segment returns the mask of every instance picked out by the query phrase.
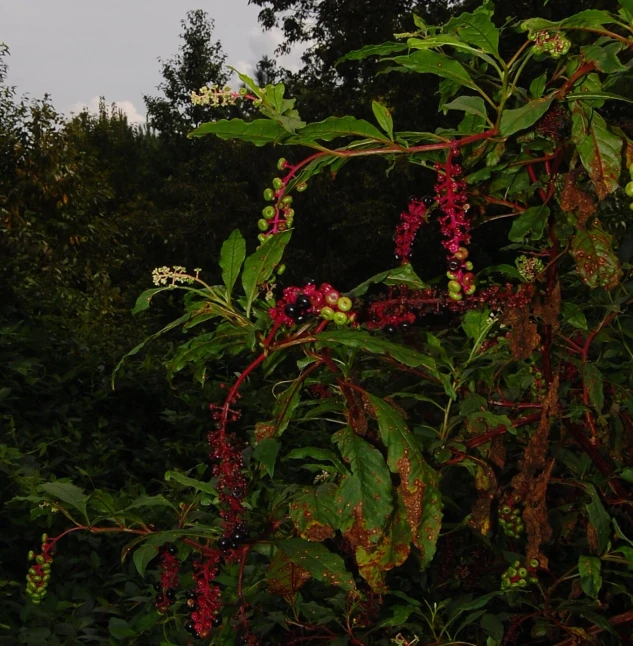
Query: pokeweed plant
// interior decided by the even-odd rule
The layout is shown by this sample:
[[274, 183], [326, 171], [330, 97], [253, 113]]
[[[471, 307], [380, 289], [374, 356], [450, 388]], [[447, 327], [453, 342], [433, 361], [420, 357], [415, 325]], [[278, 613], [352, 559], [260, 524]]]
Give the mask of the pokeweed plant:
[[[51, 558], [61, 538], [78, 531], [136, 535], [127, 548], [138, 570], [155, 588], [155, 611], [131, 603], [130, 616], [110, 623], [113, 638], [123, 639], [162, 630], [164, 643], [186, 643], [194, 637], [215, 644], [447, 644], [576, 643], [596, 637], [615, 644], [633, 620], [633, 471], [631, 253], [621, 243], [630, 218], [627, 198], [633, 197], [633, 144], [624, 128], [607, 121], [607, 102], [624, 100], [633, 46], [633, 1], [622, 0], [618, 14], [591, 9], [556, 23], [537, 18], [496, 28], [491, 3], [434, 27], [415, 17], [416, 32], [347, 54], [347, 61], [378, 55], [388, 72], [439, 76], [440, 110], [463, 115], [456, 125], [431, 132], [398, 132], [387, 106], [372, 103], [377, 125], [348, 115], [305, 124], [281, 83], [261, 88], [242, 74], [243, 91], [204, 87], [192, 101], [217, 105], [251, 100], [261, 118], [210, 121], [190, 134], [270, 145], [310, 149], [299, 161], [278, 160], [278, 174], [264, 191], [258, 248], [247, 257], [245, 238], [236, 230], [221, 249], [222, 285], [207, 285], [200, 270], [162, 267], [153, 272], [156, 286], [139, 297], [135, 311], [144, 311], [161, 291], [184, 289], [186, 313], [161, 331], [182, 327], [191, 335], [167, 362], [170, 375], [189, 369], [200, 383], [219, 383], [219, 369], [236, 376], [211, 405], [208, 439], [211, 470], [165, 474], [177, 492], [137, 498], [100, 491], [88, 494], [69, 482], [47, 483], [28, 499], [60, 511], [73, 525], [55, 537], [45, 536], [27, 585], [32, 603], [39, 603], [56, 580]], [[282, 285], [283, 257], [295, 224], [294, 199], [319, 172], [336, 173], [347, 161], [364, 157], [403, 158], [436, 176], [434, 194], [410, 198], [394, 231], [396, 265], [345, 293], [316, 276], [296, 285]], [[511, 217], [508, 236], [515, 265], [475, 266], [470, 253], [471, 229]], [[410, 265], [411, 246], [437, 219], [446, 254], [446, 275], [426, 284]]]

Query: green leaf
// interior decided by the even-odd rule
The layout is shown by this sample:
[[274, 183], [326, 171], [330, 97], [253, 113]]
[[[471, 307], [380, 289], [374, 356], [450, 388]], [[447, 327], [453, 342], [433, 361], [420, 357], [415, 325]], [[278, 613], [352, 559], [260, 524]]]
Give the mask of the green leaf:
[[158, 555], [159, 546], [146, 543], [134, 550], [133, 561], [141, 577], [144, 577], [144, 573], [150, 561]]
[[284, 391], [276, 398], [274, 409], [274, 416], [273, 420], [255, 423], [255, 432], [258, 442], [266, 438], [278, 437], [284, 433], [288, 426], [294, 412], [300, 401], [300, 395], [303, 381], [301, 379], [297, 379]]
[[312, 460], [318, 460], [330, 462], [336, 467], [339, 472], [343, 474], [347, 473], [346, 468], [337, 456], [333, 450], [316, 447], [303, 447], [291, 450], [282, 460], [297, 459], [304, 459], [308, 458]]
[[449, 110], [461, 110], [469, 114], [475, 115], [487, 119], [487, 114], [484, 101], [481, 97], [469, 96], [463, 95], [458, 97], [449, 103], [444, 104], [442, 108], [445, 114]]
[[593, 62], [598, 70], [605, 73], [610, 74], [621, 72], [626, 72], [627, 68], [621, 63], [617, 56], [622, 48], [621, 43], [617, 42], [612, 42], [602, 46], [592, 45], [581, 47], [581, 54], [585, 60]]
[[413, 349], [372, 336], [368, 332], [359, 330], [337, 330], [329, 331], [325, 330], [316, 337], [317, 342], [324, 345], [342, 345], [363, 350], [370, 353], [379, 354], [391, 357], [397, 361], [411, 367], [423, 366], [432, 372], [436, 371], [435, 361], [430, 357], [422, 354]]
[[498, 55], [499, 37], [499, 31], [492, 22], [489, 12], [486, 8], [480, 7], [472, 13], [465, 12], [456, 17], [452, 18], [444, 27], [444, 31], [454, 33], [463, 41], [471, 44], [491, 54]]
[[281, 447], [279, 441], [273, 438], [266, 438], [257, 443], [253, 452], [253, 456], [263, 464], [267, 472], [271, 478], [273, 477], [275, 464], [277, 456]]
[[69, 482], [56, 481], [44, 483], [40, 485], [40, 489], [54, 499], [62, 502], [80, 511], [87, 521], [87, 511], [86, 504], [90, 496], [85, 494], [84, 490]]
[[360, 533], [365, 537], [363, 542], [376, 543], [382, 536], [393, 509], [391, 498], [391, 477], [381, 453], [348, 427], [334, 434], [331, 440], [337, 444], [345, 463], [349, 463], [352, 473], [342, 479], [336, 500], [341, 518], [341, 529], [345, 535], [352, 530], [356, 538]]
[[164, 478], [167, 482], [173, 480], [184, 486], [193, 488], [194, 490], [203, 492], [215, 496], [219, 495], [216, 489], [210, 482], [203, 482], [189, 477], [179, 472], [170, 470], [165, 473]]
[[142, 311], [147, 310], [150, 306], [150, 302], [154, 295], [160, 292], [173, 289], [173, 286], [169, 285], [163, 287], [153, 288], [146, 290], [137, 298], [134, 308], [132, 310], [132, 314], [136, 314]]
[[602, 373], [594, 363], [585, 363], [583, 378], [588, 391], [591, 402], [599, 414], [600, 414], [604, 405], [603, 380]]
[[490, 327], [488, 320], [490, 313], [487, 309], [483, 311], [470, 311], [465, 314], [462, 323], [462, 327], [468, 337], [474, 340], [478, 340], [487, 328]]
[[372, 110], [377, 121], [389, 137], [389, 139], [393, 140], [393, 120], [389, 111], [386, 107], [376, 101], [372, 101]]
[[115, 368], [112, 374], [111, 383], [112, 388], [114, 388], [115, 378], [117, 373], [127, 358], [133, 356], [142, 350], [147, 344], [169, 331], [190, 320], [193, 316], [191, 313], [186, 313], [157, 332], [147, 338], [123, 356]]
[[546, 87], [547, 77], [547, 73], [545, 72], [538, 77], [532, 80], [530, 84], [530, 94], [533, 99], [537, 99], [541, 98]]
[[601, 562], [598, 557], [581, 555], [578, 562], [578, 567], [580, 575], [580, 582], [582, 589], [585, 593], [593, 598], [597, 598], [602, 585], [601, 568]]
[[420, 73], [431, 73], [443, 78], [449, 79], [461, 85], [476, 89], [476, 85], [464, 67], [458, 62], [445, 55], [428, 50], [418, 50], [407, 56], [401, 56], [385, 60], [392, 60], [407, 69]]
[[553, 100], [553, 96], [548, 98], [541, 98], [530, 101], [520, 108], [503, 111], [499, 127], [500, 133], [503, 137], [507, 137], [531, 126], [539, 120], [548, 110]]
[[352, 576], [346, 569], [343, 559], [336, 554], [330, 552], [325, 546], [320, 543], [309, 542], [299, 538], [291, 538], [277, 542], [277, 546], [291, 561], [311, 574], [315, 579], [324, 583], [337, 586], [349, 592], [356, 589]]
[[607, 550], [609, 542], [611, 520], [609, 515], [604, 508], [596, 489], [592, 484], [585, 484], [585, 489], [593, 501], [586, 505], [589, 520], [595, 529], [598, 540], [599, 553], [602, 554]]
[[373, 284], [382, 283], [389, 286], [394, 285], [403, 285], [415, 290], [420, 290], [429, 287], [416, 274], [411, 264], [408, 263], [396, 268], [379, 273], [365, 281], [346, 294], [351, 298], [355, 298], [366, 293], [369, 287]]
[[246, 315], [249, 316], [253, 302], [257, 295], [258, 291], [260, 285], [268, 280], [283, 256], [284, 250], [290, 239], [291, 235], [291, 231], [287, 231], [277, 234], [268, 239], [263, 245], [258, 248], [256, 252], [246, 258], [242, 275], [242, 285], [247, 298], [246, 311]]
[[633, 99], [628, 98], [614, 93], [599, 91], [601, 92], [584, 92], [581, 94], [576, 94], [574, 93], [566, 95], [565, 100], [570, 101], [574, 101], [583, 100], [585, 101], [607, 99], [605, 100], [617, 100], [630, 103], [633, 103]]
[[504, 631], [503, 623], [496, 614], [486, 613], [481, 618], [480, 625], [483, 630], [498, 643], [501, 644], [503, 639]]
[[129, 623], [122, 619], [117, 617], [110, 617], [108, 625], [109, 634], [116, 639], [121, 640], [137, 636], [136, 631], [132, 629]]
[[246, 254], [246, 244], [244, 239], [239, 230], [234, 230], [229, 237], [223, 244], [221, 250], [219, 263], [222, 270], [222, 278], [227, 290], [227, 297], [230, 299], [231, 292], [238, 276]]
[[621, 169], [621, 157], [622, 141], [616, 135], [609, 131], [607, 124], [600, 114], [588, 108], [584, 107], [578, 101], [572, 115], [572, 137], [576, 146], [583, 165], [593, 182], [599, 199], [603, 200], [607, 195], [615, 191], [619, 186], [619, 180]]
[[576, 269], [585, 283], [591, 288], [602, 287], [609, 289], [617, 285], [622, 274], [619, 261], [612, 248], [612, 236], [608, 234], [598, 226], [594, 226], [591, 230], [578, 230], [571, 241], [571, 253], [576, 263]]
[[383, 56], [398, 52], [408, 50], [408, 44], [401, 42], [387, 42], [379, 45], [367, 45], [357, 50], [353, 50], [336, 61], [335, 66], [338, 66], [341, 62], [355, 60], [361, 60], [371, 56], [375, 56], [378, 55]]
[[330, 117], [320, 122], [311, 123], [297, 131], [297, 142], [301, 142], [317, 140], [330, 141], [338, 137], [357, 136], [369, 138], [381, 141], [386, 141], [385, 137], [377, 128], [367, 121], [350, 116], [342, 117]]
[[154, 496], [141, 495], [134, 499], [123, 511], [139, 508], [156, 507], [169, 507], [175, 510], [177, 509], [174, 504], [163, 496], [159, 494]]
[[550, 212], [549, 207], [542, 205], [540, 206], [530, 207], [513, 221], [508, 237], [511, 241], [522, 243], [528, 238], [532, 240], [540, 240], [543, 234], [544, 228], [548, 220]]
[[564, 302], [562, 305], [562, 317], [565, 322], [573, 327], [587, 331], [588, 329], [588, 325], [586, 317], [581, 308], [576, 304], [569, 302]]
[[192, 137], [201, 137], [209, 134], [213, 134], [224, 140], [238, 139], [258, 146], [262, 146], [273, 143], [279, 143], [290, 135], [283, 126], [270, 119], [259, 119], [249, 122], [236, 118], [229, 120], [224, 119], [214, 122], [210, 122], [202, 124], [187, 136]]
[[426, 464], [415, 440], [399, 412], [385, 400], [368, 393], [367, 397], [377, 419], [381, 440], [387, 448], [387, 461], [390, 471], [400, 474], [401, 482], [398, 488], [398, 494], [401, 498], [406, 509], [406, 517], [413, 536], [413, 542], [421, 551], [421, 562], [424, 567], [432, 561], [441, 527], [442, 501], [438, 486], [439, 478], [437, 473]]

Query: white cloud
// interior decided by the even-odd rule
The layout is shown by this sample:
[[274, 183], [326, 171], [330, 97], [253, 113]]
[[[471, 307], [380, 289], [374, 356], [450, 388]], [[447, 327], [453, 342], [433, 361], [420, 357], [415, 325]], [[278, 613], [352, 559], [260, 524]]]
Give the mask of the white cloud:
[[[112, 104], [118, 110], [127, 116], [128, 121], [133, 124], [137, 124], [144, 123], [146, 119], [145, 115], [140, 113], [132, 102], [127, 99], [122, 101], [106, 102], [107, 111], [110, 112]], [[70, 112], [76, 114], [86, 109], [91, 113], [98, 113], [99, 109], [100, 97], [95, 96], [86, 103], [76, 103], [71, 106]]]

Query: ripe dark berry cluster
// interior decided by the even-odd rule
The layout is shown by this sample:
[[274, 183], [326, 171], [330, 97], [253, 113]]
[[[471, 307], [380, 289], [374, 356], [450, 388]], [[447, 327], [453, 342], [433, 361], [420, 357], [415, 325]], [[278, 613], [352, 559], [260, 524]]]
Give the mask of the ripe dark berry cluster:
[[222, 618], [219, 613], [221, 608], [220, 589], [214, 582], [218, 572], [221, 554], [218, 550], [207, 550], [205, 554], [204, 560], [195, 560], [193, 564], [193, 572], [195, 583], [195, 589], [187, 591], [185, 595], [185, 603], [189, 616], [184, 629], [196, 638], [205, 639], [209, 636], [212, 629], [221, 626]]
[[224, 552], [230, 549], [237, 549], [243, 542], [249, 538], [249, 531], [247, 525], [243, 523], [238, 523], [229, 535], [221, 538], [218, 543], [219, 548]]
[[522, 565], [520, 561], [516, 561], [502, 574], [501, 585], [501, 590], [509, 590], [519, 588], [524, 588], [531, 584], [538, 584], [537, 569], [539, 566], [539, 561], [533, 558], [528, 564]]
[[457, 302], [463, 299], [462, 291], [466, 295], [472, 295], [476, 289], [472, 263], [468, 261], [468, 251], [466, 247], [470, 242], [470, 222], [466, 215], [470, 207], [467, 201], [466, 182], [459, 178], [462, 173], [461, 165], [454, 163], [454, 159], [460, 155], [459, 148], [454, 148], [449, 152], [445, 164], [436, 163], [435, 168], [438, 172], [438, 179], [435, 187], [437, 203], [443, 214], [438, 219], [440, 223], [442, 235], [446, 238], [442, 243], [449, 253], [448, 259], [449, 297]]
[[34, 564], [29, 568], [26, 579], [26, 593], [34, 604], [38, 604], [43, 600], [46, 595], [48, 585], [51, 575], [50, 573], [53, 561], [53, 557], [50, 553], [49, 543], [47, 534], [43, 534], [42, 537], [41, 553], [36, 555], [34, 551], [29, 551], [28, 556], [28, 561], [34, 561]]
[[505, 498], [502, 503], [499, 509], [499, 524], [506, 535], [513, 538], [518, 538], [524, 532], [525, 528], [521, 515], [521, 509], [522, 499], [520, 495], [515, 494]]
[[160, 575], [160, 581], [155, 584], [156, 595], [155, 600], [156, 609], [161, 614], [166, 613], [176, 600], [176, 596], [179, 583], [179, 574], [180, 562], [177, 557], [177, 547], [171, 543], [166, 543], [159, 550], [160, 561], [159, 565]]
[[404, 265], [410, 258], [412, 254], [412, 247], [417, 233], [420, 227], [426, 222], [426, 218], [429, 207], [433, 204], [433, 199], [426, 195], [422, 200], [414, 199], [410, 200], [406, 211], [401, 214], [400, 219], [400, 223], [397, 225], [394, 237], [395, 247], [395, 256], [396, 260], [401, 260]]
[[351, 311], [353, 306], [352, 300], [342, 294], [327, 283], [321, 284], [318, 288], [313, 280], [307, 278], [303, 287], [290, 286], [284, 289], [282, 297], [273, 308], [269, 310], [270, 317], [277, 323], [288, 325], [296, 325], [304, 323], [312, 317], [319, 316], [325, 320], [332, 321], [338, 325], [354, 324], [356, 317], [356, 313]]

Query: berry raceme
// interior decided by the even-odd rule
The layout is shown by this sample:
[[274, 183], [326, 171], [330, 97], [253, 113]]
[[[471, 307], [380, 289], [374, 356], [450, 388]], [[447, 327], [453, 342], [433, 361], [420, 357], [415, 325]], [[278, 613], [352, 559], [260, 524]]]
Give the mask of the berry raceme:
[[466, 246], [470, 243], [470, 221], [467, 217], [467, 212], [470, 208], [467, 199], [465, 182], [458, 177], [462, 174], [462, 167], [453, 161], [460, 153], [459, 148], [454, 148], [448, 154], [445, 164], [436, 164], [435, 168], [438, 173], [438, 179], [435, 187], [437, 203], [443, 214], [438, 218], [440, 223], [442, 235], [446, 238], [442, 244], [450, 254], [447, 259], [448, 267], [448, 297], [454, 301], [460, 301], [466, 296], [471, 296], [476, 290], [475, 279], [472, 262], [468, 261], [469, 252]]
[[499, 509], [499, 525], [507, 536], [513, 538], [518, 538], [526, 530], [521, 515], [521, 509], [522, 499], [517, 493], [506, 497], [502, 502]]
[[521, 561], [517, 560], [502, 574], [501, 585], [501, 590], [509, 590], [525, 588], [530, 584], [538, 584], [537, 572], [539, 565], [538, 559], [533, 559], [528, 563], [522, 565]]
[[303, 324], [317, 317], [333, 322], [340, 326], [356, 323], [356, 313], [352, 311], [353, 302], [350, 298], [343, 295], [329, 284], [324, 283], [317, 287], [314, 281], [307, 278], [303, 287], [292, 286], [284, 289], [282, 297], [273, 308], [269, 309], [269, 316], [278, 324], [284, 324], [290, 326]]
[[427, 215], [429, 207], [433, 204], [433, 199], [427, 196], [421, 200], [415, 199], [410, 199], [407, 210], [401, 214], [399, 224], [397, 225], [394, 237], [395, 247], [395, 256], [396, 260], [400, 260], [402, 264], [406, 264], [411, 257], [412, 253], [412, 247], [419, 229], [427, 220]]
[[546, 30], [542, 30], [535, 32], [530, 32], [527, 37], [534, 42], [534, 54], [548, 54], [551, 58], [556, 59], [567, 54], [571, 46], [570, 40], [566, 38], [562, 32], [557, 32], [551, 33]]
[[178, 551], [175, 545], [171, 543], [166, 543], [159, 549], [160, 562], [159, 566], [160, 574], [160, 580], [155, 586], [157, 593], [155, 600], [156, 610], [161, 614], [165, 614], [176, 599], [176, 595], [179, 584], [179, 574], [180, 562], [176, 555]]
[[50, 545], [47, 534], [42, 534], [41, 554], [37, 554], [33, 551], [28, 552], [28, 560], [35, 563], [29, 568], [26, 579], [26, 592], [32, 603], [38, 604], [43, 600], [47, 593], [47, 589], [51, 574], [51, 569], [53, 561], [53, 557], [50, 553]]

